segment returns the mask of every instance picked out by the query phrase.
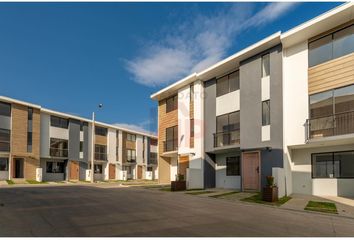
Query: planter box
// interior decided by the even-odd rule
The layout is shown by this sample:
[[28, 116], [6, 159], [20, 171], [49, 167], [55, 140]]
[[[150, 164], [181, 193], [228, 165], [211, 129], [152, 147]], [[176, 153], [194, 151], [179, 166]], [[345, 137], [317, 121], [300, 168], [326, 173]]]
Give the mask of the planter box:
[[262, 192], [263, 198], [262, 196], [263, 200], [264, 201], [270, 202], [274, 202], [278, 201], [278, 187], [264, 187], [263, 190], [263, 194]]
[[182, 191], [186, 190], [186, 181], [172, 181], [171, 184], [171, 191]]

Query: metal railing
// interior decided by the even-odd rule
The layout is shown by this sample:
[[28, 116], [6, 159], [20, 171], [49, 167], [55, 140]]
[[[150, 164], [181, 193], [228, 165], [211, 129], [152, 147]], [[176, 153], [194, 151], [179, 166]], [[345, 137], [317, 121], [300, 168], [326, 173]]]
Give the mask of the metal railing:
[[307, 119], [306, 124], [306, 130], [307, 140], [317, 138], [332, 136], [342, 135], [354, 133], [354, 111], [349, 111], [351, 112], [339, 113], [334, 115], [323, 117], [317, 118]]
[[107, 161], [107, 155], [108, 154], [104, 153], [95, 152], [95, 160], [100, 160]]
[[68, 149], [56, 148], [50, 148], [50, 156], [55, 157], [68, 157]]
[[240, 143], [240, 131], [241, 130], [237, 129], [236, 130], [220, 132], [218, 133], [214, 133], [214, 147], [220, 147], [224, 146], [235, 145]]
[[164, 149], [163, 147], [164, 152], [177, 151], [178, 149], [178, 140], [176, 139], [170, 139], [172, 140], [167, 140], [163, 142], [163, 143]]

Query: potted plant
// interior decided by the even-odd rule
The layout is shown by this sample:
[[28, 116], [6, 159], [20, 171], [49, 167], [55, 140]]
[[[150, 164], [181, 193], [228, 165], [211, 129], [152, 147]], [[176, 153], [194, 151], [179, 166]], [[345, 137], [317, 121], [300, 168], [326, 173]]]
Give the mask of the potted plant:
[[171, 184], [171, 191], [181, 191], [186, 190], [186, 182], [184, 178], [184, 175], [183, 174], [180, 174], [176, 175], [176, 181], [172, 181]]
[[274, 177], [272, 176], [266, 176], [267, 186], [263, 188], [263, 193], [262, 195], [263, 201], [272, 202], [278, 201], [278, 188], [274, 183]]

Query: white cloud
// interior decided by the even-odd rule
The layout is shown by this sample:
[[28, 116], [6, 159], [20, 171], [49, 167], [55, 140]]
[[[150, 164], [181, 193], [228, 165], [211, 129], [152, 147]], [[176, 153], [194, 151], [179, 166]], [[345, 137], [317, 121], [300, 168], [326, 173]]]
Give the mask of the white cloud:
[[212, 14], [196, 14], [196, 16], [191, 16], [189, 20], [171, 28], [170, 32], [166, 33], [164, 38], [158, 42], [145, 46], [142, 50], [144, 53], [131, 60], [127, 60], [127, 69], [132, 75], [136, 82], [149, 86], [159, 86], [168, 84], [194, 72], [199, 71], [215, 63], [225, 57], [227, 51], [234, 42], [237, 34], [247, 29], [258, 27], [273, 21], [285, 14], [294, 7], [296, 3], [283, 3], [277, 2], [267, 4], [260, 10], [255, 10], [255, 4], [240, 3], [236, 4], [231, 7], [224, 8]]

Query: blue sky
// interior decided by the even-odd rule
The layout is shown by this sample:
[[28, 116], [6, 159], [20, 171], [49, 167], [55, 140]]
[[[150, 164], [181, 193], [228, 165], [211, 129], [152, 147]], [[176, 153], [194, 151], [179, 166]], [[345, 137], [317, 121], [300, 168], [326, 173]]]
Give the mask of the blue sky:
[[193, 72], [204, 68], [246, 47], [279, 30], [283, 32], [340, 4], [328, 2], [324, 3], [145, 3], [0, 3], [0, 95], [6, 96], [35, 103], [51, 109], [88, 117], [100, 102], [105, 107], [97, 113], [97, 120], [127, 127], [156, 131], [156, 102], [150, 100], [150, 95], [165, 86]]

